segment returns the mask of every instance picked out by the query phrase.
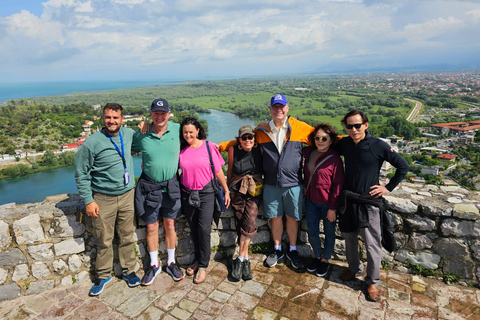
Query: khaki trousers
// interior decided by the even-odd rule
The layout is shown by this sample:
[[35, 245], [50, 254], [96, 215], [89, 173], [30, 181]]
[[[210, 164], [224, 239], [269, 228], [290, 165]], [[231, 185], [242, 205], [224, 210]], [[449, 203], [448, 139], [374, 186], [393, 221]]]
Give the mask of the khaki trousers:
[[134, 250], [134, 241], [133, 235], [135, 231], [134, 208], [134, 188], [121, 195], [115, 196], [94, 192], [93, 197], [99, 208], [99, 214], [98, 218], [92, 218], [93, 233], [97, 240], [96, 272], [98, 278], [105, 279], [110, 277], [113, 266], [114, 253], [113, 252], [113, 239], [116, 231], [119, 241], [118, 251], [119, 259], [124, 276], [134, 271], [136, 260]]

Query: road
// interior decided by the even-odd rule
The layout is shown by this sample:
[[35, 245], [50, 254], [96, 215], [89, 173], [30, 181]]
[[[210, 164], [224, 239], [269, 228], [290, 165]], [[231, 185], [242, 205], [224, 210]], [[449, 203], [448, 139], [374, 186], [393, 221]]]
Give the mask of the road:
[[413, 108], [411, 112], [407, 118], [407, 121], [412, 122], [414, 122], [416, 118], [419, 114], [421, 110], [422, 104], [422, 103], [416, 100], [405, 98], [405, 100], [416, 103], [415, 104], [415, 107]]

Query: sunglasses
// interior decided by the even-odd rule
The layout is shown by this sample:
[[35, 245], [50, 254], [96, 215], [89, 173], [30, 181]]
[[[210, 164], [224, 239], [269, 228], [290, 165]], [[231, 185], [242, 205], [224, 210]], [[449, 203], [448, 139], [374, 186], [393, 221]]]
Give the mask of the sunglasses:
[[329, 137], [327, 136], [319, 137], [321, 136], [316, 136], [315, 135], [314, 140], [318, 142], [319, 141], [325, 142], [329, 140]]
[[251, 140], [253, 140], [254, 136], [252, 135], [245, 135], [241, 137], [242, 141]]
[[346, 129], [352, 129], [354, 126], [356, 129], [360, 129], [361, 127], [364, 123], [358, 123], [354, 124], [347, 124], [345, 125]]

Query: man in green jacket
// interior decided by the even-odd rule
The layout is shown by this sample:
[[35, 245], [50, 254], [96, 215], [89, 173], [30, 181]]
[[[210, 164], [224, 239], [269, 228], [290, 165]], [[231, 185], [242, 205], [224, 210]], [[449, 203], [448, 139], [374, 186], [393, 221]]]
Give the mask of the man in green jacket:
[[123, 273], [122, 277], [131, 288], [140, 285], [140, 280], [135, 273], [136, 261], [134, 251], [134, 240], [133, 236], [135, 231], [134, 216], [134, 171], [131, 153], [132, 140], [134, 132], [132, 129], [122, 127], [123, 119], [123, 109], [121, 105], [114, 103], [107, 103], [104, 108], [103, 113], [104, 128], [87, 138], [77, 152], [74, 163], [75, 167], [75, 179], [79, 193], [86, 206], [86, 214], [92, 218], [93, 234], [97, 239], [96, 276], [89, 295], [94, 296], [99, 295], [103, 290], [106, 284], [112, 280], [111, 272], [113, 267], [113, 249], [112, 242], [116, 230], [120, 242], [118, 248], [119, 258]]

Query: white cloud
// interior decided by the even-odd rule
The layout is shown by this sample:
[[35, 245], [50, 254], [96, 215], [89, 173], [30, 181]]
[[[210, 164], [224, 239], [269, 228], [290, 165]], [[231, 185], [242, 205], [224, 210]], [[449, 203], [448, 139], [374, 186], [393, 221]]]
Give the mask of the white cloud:
[[[461, 45], [463, 51], [478, 52], [472, 40], [480, 31], [480, 5], [468, 1], [338, 0], [246, 0], [242, 1], [224, 0], [49, 0], [43, 3], [43, 15], [36, 16], [26, 10], [7, 17], [0, 17], [0, 39], [2, 46], [0, 57], [0, 69], [16, 61], [18, 69], [35, 61], [43, 61], [45, 71], [54, 64], [69, 69], [83, 64], [86, 73], [90, 68], [111, 68], [120, 72], [123, 68], [141, 69], [145, 66], [173, 70], [205, 70], [212, 73], [238, 69], [239, 64], [243, 72], [268, 72], [269, 61], [282, 62], [288, 72], [305, 72], [334, 61], [349, 64], [358, 63], [367, 57], [373, 65], [376, 57], [407, 62], [405, 57], [413, 57], [410, 63], [416, 65], [415, 56], [422, 57], [434, 46], [447, 57], [451, 47]], [[26, 44], [38, 49], [25, 51]]]
[[94, 11], [91, 1], [85, 1], [87, 2], [82, 2], [78, 4], [75, 10], [76, 12], [80, 12], [89, 13]]
[[26, 10], [22, 10], [20, 13], [9, 16], [0, 20], [0, 24], [5, 27], [5, 31], [9, 37], [20, 40], [24, 39], [27, 41], [32, 40], [41, 42], [43, 44], [47, 44], [51, 42], [56, 42], [63, 43], [64, 39], [62, 35], [62, 25], [59, 23], [45, 20], [37, 17]]
[[480, 21], [480, 9], [476, 9], [478, 10], [473, 10], [466, 12], [467, 15], [471, 17], [474, 21], [475, 23], [479, 21]]
[[117, 26], [122, 26], [126, 25], [126, 24], [120, 21], [114, 21], [106, 19], [100, 18], [91, 18], [87, 16], [83, 16], [77, 15], [75, 18], [77, 22], [77, 26], [83, 28], [91, 29], [94, 28], [98, 28], [104, 26], [108, 26], [112, 27]]

